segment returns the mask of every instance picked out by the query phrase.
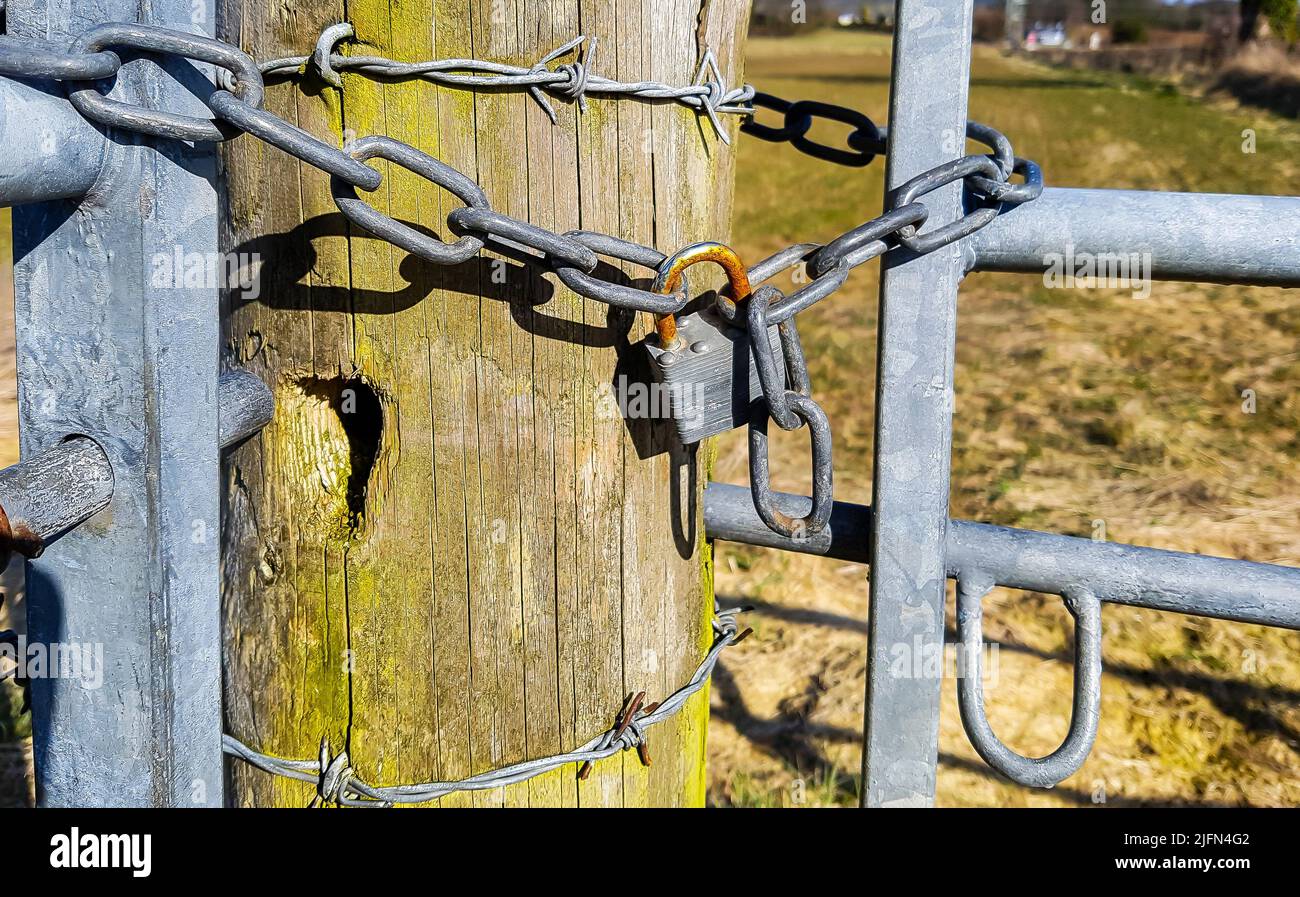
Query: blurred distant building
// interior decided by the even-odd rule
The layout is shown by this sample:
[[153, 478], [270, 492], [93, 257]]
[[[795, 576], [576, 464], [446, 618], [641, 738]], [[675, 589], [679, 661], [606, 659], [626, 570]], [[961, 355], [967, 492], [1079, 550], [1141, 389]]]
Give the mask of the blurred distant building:
[[[1003, 42], [1014, 47], [1058, 48], [1067, 47], [1102, 49], [1115, 44], [1184, 44], [1185, 40], [1174, 35], [1202, 34], [1209, 40], [1220, 40], [1220, 36], [1238, 30], [1244, 9], [1252, 0], [1107, 0], [1101, 5], [1089, 0], [975, 0], [975, 39], [987, 43]], [[803, 26], [893, 28], [895, 0], [771, 0], [753, 0], [750, 31], [755, 34], [792, 34]]]
[[855, 27], [892, 27], [894, 16], [894, 0], [809, 0], [796, 4], [788, 0], [754, 0], [751, 12], [750, 32], [757, 34], [777, 34], [792, 33], [801, 25]]

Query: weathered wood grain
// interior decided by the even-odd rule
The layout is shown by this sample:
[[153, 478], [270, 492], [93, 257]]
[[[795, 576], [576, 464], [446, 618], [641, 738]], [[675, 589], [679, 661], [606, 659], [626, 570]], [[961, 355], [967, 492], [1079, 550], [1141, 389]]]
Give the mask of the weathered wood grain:
[[[670, 422], [624, 421], [614, 398], [619, 376], [644, 377], [643, 319], [631, 325], [520, 264], [488, 252], [454, 269], [434, 266], [347, 225], [329, 199], [328, 178], [244, 137], [226, 147], [230, 247], [262, 254], [262, 298], [227, 309], [227, 352], [272, 385], [279, 402], [276, 421], [234, 455], [227, 472], [225, 553], [226, 701], [229, 731], [260, 750], [296, 757], [315, 756], [321, 736], [348, 752], [359, 775], [377, 784], [455, 778], [573, 747], [610, 725], [627, 692], [645, 689], [657, 700], [686, 680], [710, 639], [711, 586], [698, 526], [702, 459], [675, 447]], [[380, 83], [345, 74], [343, 91], [282, 85], [269, 89], [267, 106], [318, 136], [386, 134], [415, 145], [476, 179], [496, 209], [552, 229], [595, 228], [671, 251], [688, 241], [726, 237], [731, 207], [732, 154], [692, 112], [679, 107], [590, 99], [586, 115], [558, 100], [556, 126], [525, 93], [459, 92], [420, 82]], [[628, 0], [349, 0], [345, 10], [366, 50], [404, 60], [463, 55], [526, 64], [580, 32], [599, 39], [598, 70], [628, 80], [690, 81], [706, 42], [737, 81], [747, 3]], [[707, 694], [701, 692], [677, 719], [651, 732], [649, 770], [628, 754], [598, 764], [585, 782], [566, 769], [510, 788], [443, 799], [447, 805], [673, 805], [702, 803]], [[306, 52], [324, 24], [344, 19], [341, 0], [270, 4], [262, 0], [222, 0], [227, 35], [258, 57]], [[396, 166], [378, 162], [386, 183], [367, 198], [377, 209], [453, 240], [444, 221], [458, 200]], [[312, 789], [234, 766], [230, 793], [242, 804], [304, 803]]]

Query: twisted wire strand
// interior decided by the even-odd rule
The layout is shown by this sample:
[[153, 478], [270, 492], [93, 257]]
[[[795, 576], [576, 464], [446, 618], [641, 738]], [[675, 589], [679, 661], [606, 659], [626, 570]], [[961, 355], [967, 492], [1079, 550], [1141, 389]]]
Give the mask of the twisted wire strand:
[[369, 785], [357, 777], [350, 765], [346, 751], [332, 756], [327, 741], [322, 739], [319, 757], [314, 760], [285, 759], [257, 751], [229, 734], [223, 735], [223, 751], [271, 774], [317, 785], [317, 795], [312, 804], [334, 803], [343, 806], [378, 807], [429, 802], [455, 792], [489, 790], [521, 782], [571, 763], [581, 764], [603, 760], [627, 749], [643, 745], [648, 729], [672, 717], [708, 682], [723, 650], [746, 636], [749, 630], [739, 633], [735, 615], [750, 609], [746, 607], [719, 609], [715, 608], [713, 626], [715, 637], [711, 647], [687, 682], [650, 712], [637, 711], [629, 715], [625, 724], [617, 723], [572, 751], [524, 761], [455, 781], [386, 786]]
[[[375, 79], [419, 79], [450, 87], [465, 89], [528, 90], [555, 125], [557, 116], [546, 95], [576, 103], [585, 113], [587, 96], [609, 96], [677, 103], [707, 115], [720, 140], [730, 142], [718, 116], [723, 114], [750, 115], [755, 89], [750, 85], [729, 88], [724, 81], [715, 55], [711, 49], [705, 50], [692, 85], [675, 86], [653, 81], [624, 82], [595, 73], [595, 63], [598, 40], [581, 34], [558, 47], [530, 66], [463, 58], [402, 62], [375, 55], [345, 55], [335, 52], [338, 43], [356, 36], [350, 23], [341, 23], [325, 28], [312, 55], [281, 57], [260, 62], [258, 67], [264, 76], [296, 76], [311, 63], [326, 82], [340, 87], [339, 72], [353, 71]], [[572, 52], [578, 55], [573, 62], [557, 62]]]

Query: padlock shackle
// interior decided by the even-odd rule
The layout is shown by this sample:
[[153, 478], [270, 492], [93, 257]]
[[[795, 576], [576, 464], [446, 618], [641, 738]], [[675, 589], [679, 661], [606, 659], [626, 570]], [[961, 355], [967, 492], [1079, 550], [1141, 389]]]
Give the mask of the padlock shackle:
[[[740, 303], [749, 297], [751, 290], [746, 267], [733, 249], [719, 242], [699, 242], [691, 245], [664, 259], [657, 270], [657, 274], [652, 286], [652, 292], [667, 294], [674, 293], [680, 288], [684, 271], [693, 265], [704, 262], [713, 262], [720, 266], [727, 275], [733, 302]], [[662, 348], [669, 349], [676, 345], [677, 331], [675, 314], [656, 314], [656, 327]]]

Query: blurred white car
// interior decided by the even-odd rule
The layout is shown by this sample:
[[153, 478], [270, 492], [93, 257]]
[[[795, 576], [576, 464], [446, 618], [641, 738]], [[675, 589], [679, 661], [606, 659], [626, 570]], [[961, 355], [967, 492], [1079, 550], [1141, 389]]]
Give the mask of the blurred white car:
[[1063, 24], [1059, 23], [1053, 25], [1042, 25], [1036, 24], [1028, 33], [1025, 43], [1027, 47], [1058, 47], [1067, 45], [1066, 31]]

